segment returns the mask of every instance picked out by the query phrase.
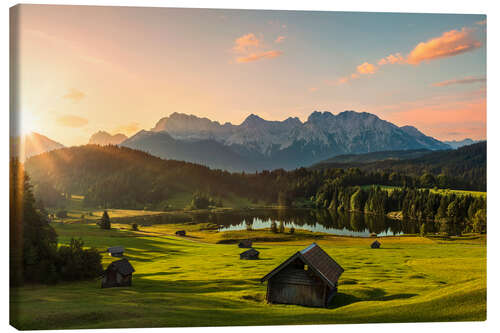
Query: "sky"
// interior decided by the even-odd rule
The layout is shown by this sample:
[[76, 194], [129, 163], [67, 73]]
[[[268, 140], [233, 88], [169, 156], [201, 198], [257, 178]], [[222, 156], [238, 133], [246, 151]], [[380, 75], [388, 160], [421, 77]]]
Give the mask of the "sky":
[[299, 117], [303, 122], [315, 110], [337, 114], [345, 110], [372, 113], [399, 126], [413, 125], [426, 134], [441, 140], [486, 139], [486, 15], [418, 14], [233, 10], [79, 6], [22, 5], [11, 11], [15, 72], [14, 79], [18, 94], [14, 104], [23, 132], [35, 131], [68, 146], [86, 144], [93, 133], [103, 129], [112, 134], [123, 133], [129, 136], [142, 129], [150, 130], [159, 119], [175, 112], [192, 114], [225, 123], [239, 124], [251, 113], [268, 120], [283, 120], [289, 117]]

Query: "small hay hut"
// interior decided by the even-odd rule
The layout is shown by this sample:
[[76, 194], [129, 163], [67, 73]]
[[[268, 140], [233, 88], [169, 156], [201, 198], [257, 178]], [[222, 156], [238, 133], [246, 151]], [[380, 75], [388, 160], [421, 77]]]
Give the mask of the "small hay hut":
[[254, 260], [259, 259], [259, 252], [253, 248], [250, 249], [240, 254], [240, 259], [245, 260]]
[[119, 287], [127, 286], [131, 286], [132, 282], [132, 274], [135, 270], [126, 258], [112, 262], [109, 266], [108, 266], [103, 275], [101, 285], [102, 288]]
[[178, 230], [180, 231], [176, 231], [175, 234], [177, 236], [186, 236], [186, 231], [184, 230]]
[[337, 263], [322, 249], [315, 242], [309, 246], [293, 255], [261, 279], [261, 282], [268, 281], [266, 299], [268, 303], [292, 304], [316, 307], [327, 307], [333, 298], [337, 293], [338, 280], [344, 269]]
[[124, 248], [121, 246], [111, 246], [113, 247], [109, 247], [107, 250], [110, 256], [115, 257], [122, 257], [124, 252]]
[[380, 248], [381, 244], [381, 243], [376, 240], [371, 244], [371, 248], [376, 249]]
[[241, 248], [252, 248], [252, 241], [250, 240], [244, 240], [240, 241], [238, 245], [240, 249]]

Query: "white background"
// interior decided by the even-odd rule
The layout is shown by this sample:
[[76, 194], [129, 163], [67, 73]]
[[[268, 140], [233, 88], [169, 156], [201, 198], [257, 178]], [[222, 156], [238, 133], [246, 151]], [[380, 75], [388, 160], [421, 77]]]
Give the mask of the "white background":
[[[488, 89], [487, 100], [488, 188], [488, 316], [487, 322], [460, 323], [379, 324], [345, 325], [291, 326], [200, 328], [163, 328], [147, 330], [158, 332], [163, 331], [192, 333], [201, 332], [233, 332], [237, 330], [244, 333], [265, 332], [292, 332], [313, 331], [323, 333], [334, 331], [349, 332], [368, 332], [372, 333], [383, 332], [441, 332], [500, 331], [500, 312], [499, 295], [500, 285], [498, 259], [500, 252], [499, 242], [494, 240], [500, 237], [499, 218], [499, 210], [496, 205], [500, 204], [498, 195], [499, 179], [500, 132], [499, 101], [500, 88], [498, 82], [500, 56], [499, 51], [499, 35], [500, 15], [498, 8], [499, 1], [476, 0], [472, 1], [446, 0], [430, 0], [408, 1], [394, 0], [372, 1], [367, 0], [331, 1], [310, 0], [306, 1], [248, 0], [235, 1], [211, 0], [204, 1], [172, 0], [116, 0], [90, 1], [86, 0], [60, 1], [29, 1], [29, 3], [42, 4], [115, 5], [161, 7], [225, 8], [350, 11], [438, 13], [456, 13], [487, 14], [487, 38], [488, 60], [487, 85]], [[0, 172], [1, 215], [0, 222], [0, 251], [2, 267], [0, 277], [0, 326], [7, 331], [15, 331], [9, 324], [8, 251], [8, 231], [9, 197], [8, 193], [9, 107], [9, 7], [18, 3], [13, 1], [5, 1], [0, 12], [1, 36], [1, 88], [2, 104], [4, 111], [0, 112], [1, 137]], [[147, 329], [132, 329], [127, 332], [146, 332]], [[96, 330], [86, 330], [86, 332], [100, 332]], [[123, 330], [106, 330], [118, 332]]]

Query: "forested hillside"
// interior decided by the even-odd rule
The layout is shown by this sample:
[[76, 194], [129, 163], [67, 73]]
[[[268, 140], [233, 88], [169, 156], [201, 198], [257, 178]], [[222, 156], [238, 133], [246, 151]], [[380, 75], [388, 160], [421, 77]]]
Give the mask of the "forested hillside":
[[415, 159], [430, 153], [432, 152], [432, 150], [424, 149], [418, 149], [416, 150], [407, 150], [385, 151], [381, 151], [362, 154], [351, 154], [339, 155], [329, 159], [321, 162], [322, 165], [327, 164], [346, 163], [359, 163], [361, 164], [379, 161], [387, 160], [391, 159], [392, 160]]
[[[36, 195], [48, 206], [56, 206], [63, 195], [75, 194], [84, 196], [87, 206], [141, 209], [147, 206], [151, 209], [164, 209], [166, 203], [171, 197], [180, 193], [191, 195], [196, 192], [204, 193], [218, 200], [237, 196], [269, 204], [278, 203], [282, 205], [289, 205], [296, 200], [308, 200], [317, 194], [321, 186], [330, 181], [336, 180], [342, 187], [378, 184], [414, 188], [448, 188], [468, 190], [484, 190], [486, 182], [485, 165], [481, 160], [485, 144], [480, 144], [453, 151], [445, 152], [456, 165], [452, 169], [451, 162], [441, 160], [443, 155], [430, 154], [423, 157], [432, 166], [427, 173], [424, 162], [399, 161], [387, 170], [380, 168], [372, 170], [365, 166], [348, 169], [327, 168], [264, 171], [259, 173], [231, 173], [191, 163], [161, 159], [140, 151], [122, 147], [90, 145], [59, 149], [30, 158], [26, 163], [26, 169], [33, 180]], [[440, 162], [443, 166], [437, 167]]]
[[453, 188], [486, 191], [486, 159], [487, 145], [485, 141], [473, 145], [465, 146], [455, 150], [437, 151], [431, 152], [417, 158], [407, 159], [388, 159], [380, 161], [368, 161], [364, 164], [359, 157], [355, 162], [347, 162], [335, 163], [335, 159], [317, 164], [310, 168], [314, 170], [319, 170], [335, 168], [350, 168], [355, 167], [367, 172], [378, 172], [382, 171], [391, 173], [394, 172], [403, 174], [408, 176], [419, 177], [428, 173], [428, 181], [425, 187], [439, 187], [444, 188], [448, 187]]
[[244, 177], [236, 174], [232, 175], [226, 171], [212, 170], [201, 165], [173, 160], [163, 160], [144, 152], [122, 147], [110, 146], [86, 145], [77, 147], [66, 148], [37, 156], [30, 159], [26, 162], [26, 167], [35, 185], [35, 190], [42, 187], [44, 191], [41, 196], [45, 197], [50, 193], [51, 198], [57, 193], [85, 195], [85, 204], [90, 205], [135, 208], [142, 208], [147, 204], [153, 203], [158, 204], [168, 199], [173, 193], [192, 192], [199, 190], [221, 196], [233, 194], [245, 193]]

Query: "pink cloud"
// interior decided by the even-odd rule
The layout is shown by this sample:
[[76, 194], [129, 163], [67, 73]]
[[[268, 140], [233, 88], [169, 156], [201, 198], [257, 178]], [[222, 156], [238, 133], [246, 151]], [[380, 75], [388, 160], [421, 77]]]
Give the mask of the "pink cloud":
[[347, 76], [339, 78], [337, 81], [337, 84], [344, 84], [352, 80], [353, 80], [357, 79], [361, 77], [361, 75], [371, 75], [377, 72], [378, 68], [378, 67], [374, 65], [367, 62], [364, 62], [364, 63], [358, 66], [357, 67], [357, 72], [351, 74]]
[[249, 49], [254, 48], [258, 48], [261, 44], [261, 40], [254, 35], [256, 34], [250, 33], [240, 37], [235, 40], [233, 48], [233, 51], [239, 53], [244, 53], [249, 51]]
[[63, 98], [73, 100], [71, 101], [77, 102], [81, 101], [86, 95], [85, 93], [77, 89], [72, 88], [74, 89], [70, 89], [70, 91], [63, 96]]
[[473, 29], [465, 28], [465, 27], [460, 30], [453, 30], [445, 32], [440, 36], [418, 44], [410, 53], [407, 58], [406, 62], [410, 64], [416, 65], [424, 61], [427, 61], [454, 56], [468, 52], [478, 48], [482, 45], [473, 35]]
[[347, 83], [350, 79], [350, 77], [341, 77], [340, 79], [339, 77], [338, 84], [342, 84]]
[[379, 60], [378, 65], [380, 66], [390, 64], [401, 64], [405, 62], [405, 60], [403, 56], [399, 53], [395, 53], [397, 54], [391, 54], [388, 56]]
[[259, 53], [252, 53], [245, 56], [238, 57], [236, 60], [239, 63], [246, 63], [255, 61], [268, 58], [274, 58], [282, 55], [283, 53], [284, 52], [274, 50], [270, 50], [272, 51], [268, 51]]
[[[366, 62], [356, 67], [356, 72], [338, 79], [336, 84], [344, 84], [351, 80], [360, 78], [360, 75], [374, 74], [379, 70], [380, 66], [395, 64], [406, 64], [417, 65], [423, 62], [428, 62], [432, 60], [454, 56], [474, 50], [482, 46], [482, 44], [474, 35], [474, 29], [464, 27], [460, 30], [452, 30], [445, 32], [439, 37], [432, 38], [425, 42], [420, 43], [405, 57], [399, 53], [391, 54], [379, 60], [376, 65]], [[465, 80], [449, 81], [433, 84], [436, 86], [442, 86], [454, 84], [480, 82], [480, 80], [466, 79]]]
[[282, 43], [286, 38], [286, 36], [278, 36], [275, 41], [275, 43]]
[[[257, 61], [263, 59], [268, 59], [275, 58], [283, 54], [283, 51], [265, 49], [267, 48], [264, 44], [262, 40], [257, 37], [254, 33], [249, 33], [238, 38], [234, 41], [234, 45], [232, 49], [233, 52], [239, 55], [236, 59], [236, 63], [247, 63]], [[281, 35], [278, 39], [281, 37], [286, 38]]]
[[63, 115], [59, 117], [56, 120], [59, 125], [67, 127], [75, 128], [79, 128], [84, 126], [88, 124], [88, 120], [85, 118], [80, 117], [75, 115]]
[[443, 81], [441, 82], [433, 83], [432, 86], [437, 87], [441, 87], [459, 84], [464, 84], [481, 83], [485, 83], [487, 78], [483, 77], [464, 77], [466, 78], [459, 79], [455, 79]]
[[476, 22], [477, 25], [486, 25], [487, 22], [485, 18], [484, 20]]
[[358, 66], [357, 67], [357, 72], [360, 74], [373, 74], [379, 69], [376, 66], [367, 62], [364, 62], [364, 63]]

